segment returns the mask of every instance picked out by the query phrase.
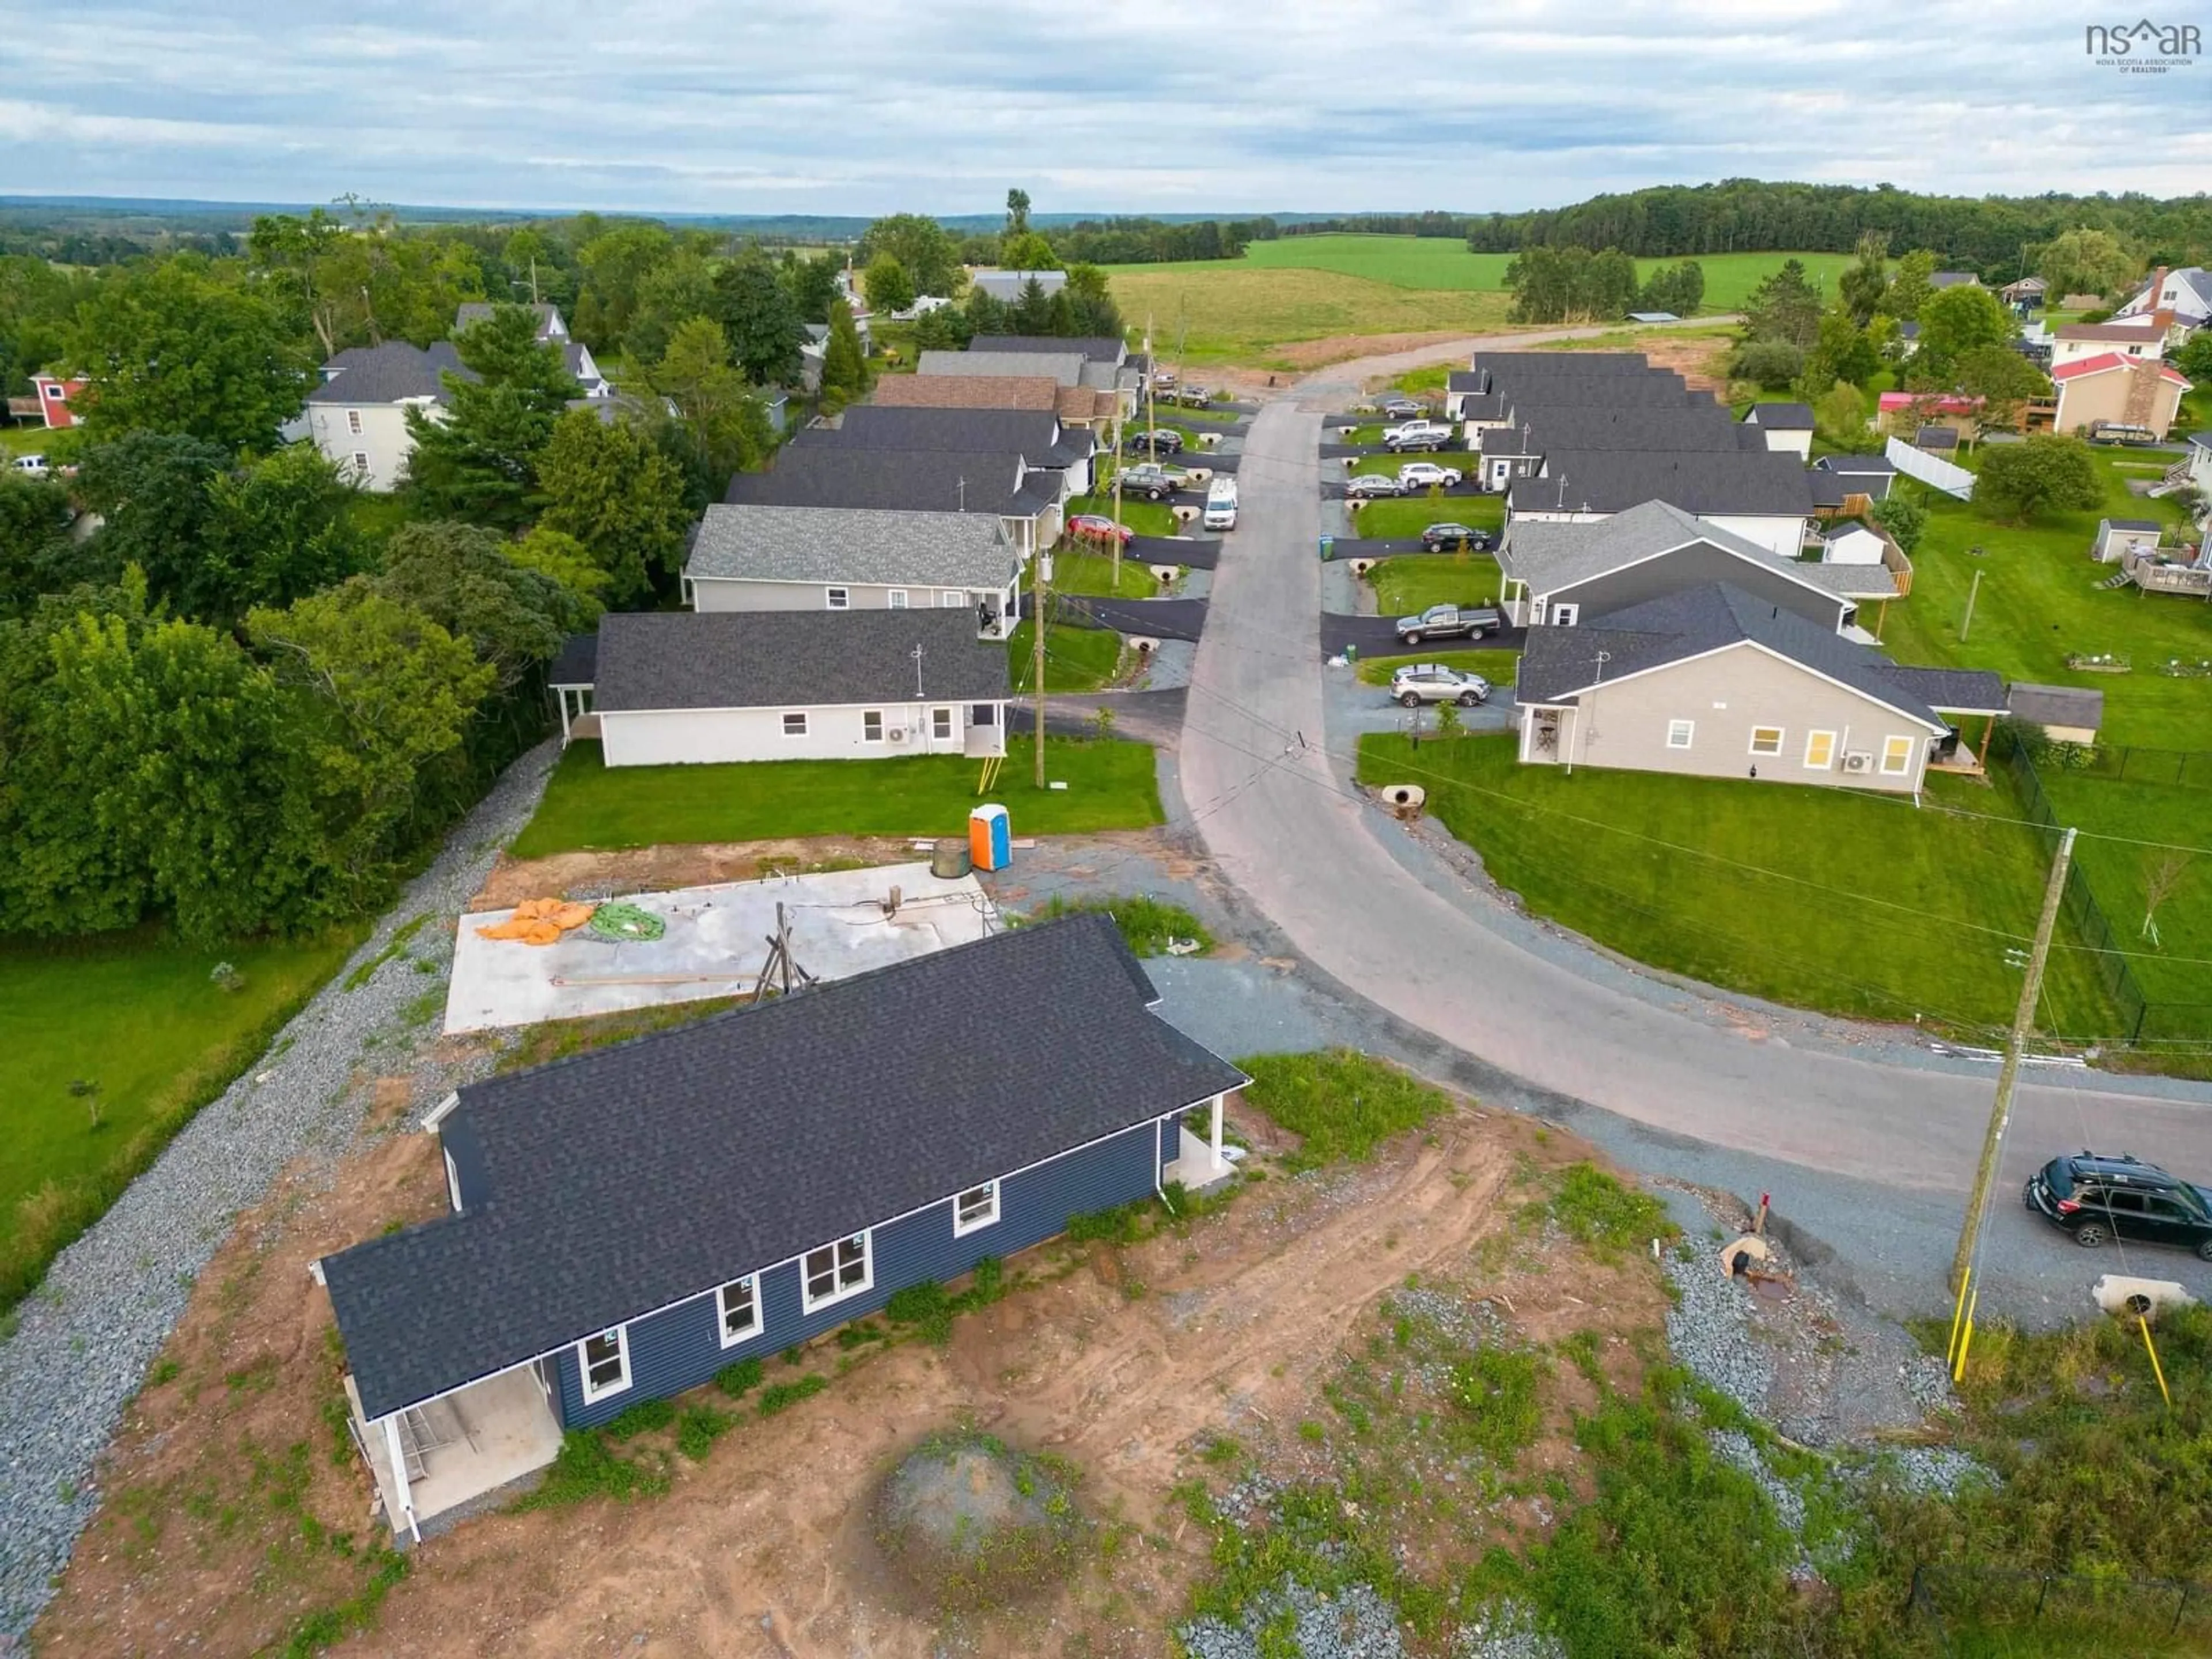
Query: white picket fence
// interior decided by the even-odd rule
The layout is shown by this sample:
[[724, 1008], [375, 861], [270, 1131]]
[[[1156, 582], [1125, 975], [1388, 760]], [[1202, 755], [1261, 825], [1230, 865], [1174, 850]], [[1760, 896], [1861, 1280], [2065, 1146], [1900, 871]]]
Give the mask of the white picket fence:
[[1887, 440], [1884, 456], [1899, 471], [1963, 501], [1971, 498], [1976, 475], [1962, 467], [1918, 449], [1894, 435]]

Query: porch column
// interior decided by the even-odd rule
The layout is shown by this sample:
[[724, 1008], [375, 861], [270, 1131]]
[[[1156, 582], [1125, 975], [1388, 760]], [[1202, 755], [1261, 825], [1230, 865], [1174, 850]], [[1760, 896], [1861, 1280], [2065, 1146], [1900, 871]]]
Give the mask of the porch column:
[[383, 1419], [386, 1449], [404, 1519], [413, 1541], [419, 1545], [421, 1536], [416, 1521], [404, 1450], [398, 1430], [398, 1415], [395, 1413]]
[[568, 688], [556, 688], [556, 693], [559, 702], [563, 735], [563, 747], [567, 746], [571, 738], [571, 729]]
[[1211, 1112], [1210, 1137], [1212, 1169], [1218, 1172], [1223, 1166], [1223, 1138], [1224, 1098], [1223, 1094], [1218, 1093], [1210, 1099]]

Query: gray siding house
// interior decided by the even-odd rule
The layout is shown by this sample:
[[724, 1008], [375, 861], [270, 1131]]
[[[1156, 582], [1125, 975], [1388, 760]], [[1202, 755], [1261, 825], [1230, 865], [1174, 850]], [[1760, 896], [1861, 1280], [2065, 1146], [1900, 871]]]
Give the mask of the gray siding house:
[[1513, 526], [1498, 554], [1507, 613], [1517, 625], [1571, 626], [1643, 603], [1713, 583], [1730, 583], [1754, 599], [1778, 605], [1833, 634], [1850, 625], [1856, 605], [1824, 578], [1822, 567], [1778, 558], [1767, 549], [1662, 501], [1648, 501], [1607, 520], [1581, 523], [1520, 521]]
[[1018, 587], [1023, 562], [998, 519], [984, 515], [854, 508], [715, 504], [708, 507], [693, 533], [682, 583], [686, 601], [697, 611], [961, 610], [974, 618], [981, 638], [1005, 639], [1018, 619]]
[[988, 515], [1001, 522], [1012, 545], [1024, 560], [1059, 538], [1066, 494], [1063, 475], [1031, 469], [1018, 453], [863, 449], [855, 447], [793, 444], [784, 448], [767, 472], [736, 474], [726, 492], [726, 501], [736, 505], [864, 508]]
[[464, 1087], [429, 1117], [445, 1155], [451, 1213], [319, 1261], [347, 1356], [352, 1417], [394, 1534], [406, 1536], [552, 1460], [562, 1431], [603, 1424], [630, 1407], [697, 1387], [734, 1362], [776, 1353], [878, 1308], [904, 1286], [951, 1279], [1053, 1237], [1075, 1216], [1146, 1198], [1178, 1178], [1195, 1186], [1227, 1172], [1219, 1139], [1223, 1099], [1249, 1079], [1157, 1017], [1158, 993], [1107, 917], [1085, 916], [993, 937], [610, 1048]]
[[859, 404], [844, 411], [836, 425], [811, 426], [793, 441], [805, 447], [1019, 454], [1032, 472], [1059, 474], [1069, 495], [1088, 492], [1097, 441], [1088, 428], [1062, 425], [1056, 413], [1045, 411], [941, 409]]
[[1930, 760], [1954, 741], [1947, 714], [2002, 715], [2005, 688], [1990, 672], [1907, 668], [1739, 587], [1719, 582], [1629, 607], [1577, 628], [1532, 629], [1519, 666], [1520, 759], [1525, 763], [1610, 768], [1918, 794]]
[[1508, 528], [1520, 521], [1586, 522], [1607, 518], [1648, 501], [1662, 501], [1746, 538], [1782, 558], [1795, 558], [1802, 550], [1814, 505], [1807, 471], [1792, 455], [1746, 450], [1680, 453], [1554, 450], [1547, 453], [1539, 475], [1514, 482], [1508, 494]]

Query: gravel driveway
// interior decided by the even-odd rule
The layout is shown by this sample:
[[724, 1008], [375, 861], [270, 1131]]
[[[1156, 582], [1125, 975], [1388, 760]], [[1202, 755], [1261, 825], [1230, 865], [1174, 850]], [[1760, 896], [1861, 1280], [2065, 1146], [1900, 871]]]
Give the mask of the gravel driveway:
[[[94, 1465], [186, 1304], [194, 1279], [230, 1231], [234, 1217], [259, 1200], [281, 1170], [304, 1153], [334, 1158], [349, 1146], [366, 1108], [366, 1074], [398, 1070], [422, 1034], [410, 1011], [450, 969], [453, 935], [441, 923], [480, 887], [497, 853], [533, 813], [559, 749], [550, 741], [518, 760], [452, 834], [429, 868], [414, 880], [348, 963], [282, 1030], [265, 1056], [197, 1116], [98, 1224], [60, 1256], [0, 1350], [0, 1653], [30, 1626], [98, 1502]], [[397, 927], [427, 911], [434, 920], [408, 941], [408, 953], [438, 964], [434, 977], [398, 953], [356, 989], [346, 989], [347, 975], [385, 950]]]

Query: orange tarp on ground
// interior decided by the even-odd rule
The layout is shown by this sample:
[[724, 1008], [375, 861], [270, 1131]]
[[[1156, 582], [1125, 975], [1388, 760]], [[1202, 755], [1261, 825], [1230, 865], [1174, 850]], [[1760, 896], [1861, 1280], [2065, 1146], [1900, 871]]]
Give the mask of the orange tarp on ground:
[[585, 925], [598, 908], [591, 903], [544, 898], [526, 900], [517, 906], [509, 920], [495, 926], [477, 927], [478, 936], [492, 939], [514, 940], [534, 945], [547, 945], [556, 942], [562, 933]]

